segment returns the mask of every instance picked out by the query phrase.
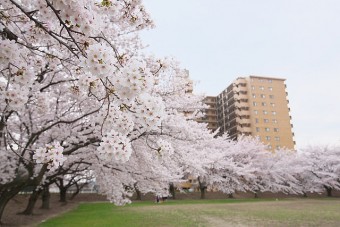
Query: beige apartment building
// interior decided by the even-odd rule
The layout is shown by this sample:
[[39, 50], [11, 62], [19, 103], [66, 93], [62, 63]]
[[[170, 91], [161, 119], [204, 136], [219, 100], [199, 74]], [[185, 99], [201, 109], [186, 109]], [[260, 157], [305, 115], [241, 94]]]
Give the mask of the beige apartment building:
[[[263, 143], [268, 144], [269, 148], [273, 150], [284, 147], [290, 149], [294, 149], [295, 144], [294, 135], [292, 131], [293, 125], [291, 122], [288, 94], [286, 90], [285, 79], [256, 76], [251, 76], [247, 77], [239, 77], [216, 97], [206, 96], [205, 103], [211, 107], [206, 110], [206, 117], [200, 121], [208, 122], [208, 127], [213, 130], [219, 127], [222, 133], [227, 132], [232, 139], [236, 139], [241, 135], [249, 135], [260, 138]], [[216, 106], [216, 119], [214, 116], [213, 106]], [[218, 120], [215, 123], [214, 119]]]
[[209, 107], [204, 110], [205, 114], [205, 116], [204, 117], [197, 120], [197, 121], [203, 123], [201, 122], [207, 123], [207, 128], [213, 131], [214, 131], [218, 128], [217, 115], [217, 97], [213, 96], [206, 96], [203, 101], [203, 102]]

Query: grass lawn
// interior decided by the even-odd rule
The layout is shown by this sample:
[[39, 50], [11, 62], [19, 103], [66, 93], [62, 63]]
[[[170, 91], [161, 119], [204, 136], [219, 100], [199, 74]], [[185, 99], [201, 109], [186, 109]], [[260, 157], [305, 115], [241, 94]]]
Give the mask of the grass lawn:
[[117, 207], [109, 203], [88, 203], [79, 205], [77, 209], [55, 218], [46, 221], [38, 226], [146, 226], [340, 226], [340, 199], [286, 199], [282, 200], [254, 199], [226, 199], [224, 200], [188, 200], [168, 201], [164, 203], [158, 204], [151, 202], [138, 202], [122, 207]]

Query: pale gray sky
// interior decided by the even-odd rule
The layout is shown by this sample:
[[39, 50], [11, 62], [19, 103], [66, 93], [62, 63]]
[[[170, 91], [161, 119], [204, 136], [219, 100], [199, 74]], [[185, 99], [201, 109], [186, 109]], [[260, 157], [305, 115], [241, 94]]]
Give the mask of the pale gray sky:
[[182, 67], [187, 68], [190, 72], [190, 78], [200, 82], [196, 87], [196, 91], [210, 95], [217, 95], [238, 76], [258, 75], [285, 78], [288, 90], [296, 142], [298, 148], [308, 145], [319, 144], [340, 144], [340, 0], [189, 0], [144, 0], [145, 5], [155, 22], [157, 28], [142, 33], [142, 37], [145, 43], [151, 45], [146, 51], [151, 52], [160, 57], [172, 56], [181, 62]]

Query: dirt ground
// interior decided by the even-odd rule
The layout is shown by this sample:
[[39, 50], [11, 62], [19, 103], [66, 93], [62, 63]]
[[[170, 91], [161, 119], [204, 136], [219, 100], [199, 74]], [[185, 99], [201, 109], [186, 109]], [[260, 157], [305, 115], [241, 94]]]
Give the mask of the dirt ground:
[[[4, 213], [3, 220], [3, 226], [35, 226], [42, 221], [55, 216], [71, 210], [75, 208], [79, 203], [83, 202], [87, 202], [106, 201], [105, 197], [100, 195], [94, 194], [79, 194], [73, 201], [69, 201], [65, 204], [59, 202], [58, 194], [51, 193], [50, 208], [51, 209], [47, 210], [40, 209], [41, 201], [39, 200], [36, 205], [33, 215], [27, 216], [23, 215], [16, 214], [24, 210], [28, 200], [29, 195], [18, 195], [11, 200], [7, 206]], [[259, 193], [259, 198], [278, 198], [297, 197], [301, 197], [301, 195], [296, 196], [292, 195], [286, 195], [281, 193], [277, 194], [269, 193]], [[176, 199], [200, 199], [200, 192], [188, 193], [179, 193], [179, 191], [176, 195]], [[224, 199], [228, 197], [228, 196], [222, 193], [218, 192], [206, 192], [206, 199]], [[234, 198], [240, 199], [243, 198], [253, 198], [255, 194], [249, 193], [243, 193], [242, 192], [233, 194]], [[153, 201], [155, 197], [150, 194], [142, 196], [142, 200], [149, 201]], [[321, 197], [325, 197], [325, 195], [311, 194], [307, 196], [314, 198]], [[335, 192], [334, 195], [336, 197], [340, 197], [340, 192]]]

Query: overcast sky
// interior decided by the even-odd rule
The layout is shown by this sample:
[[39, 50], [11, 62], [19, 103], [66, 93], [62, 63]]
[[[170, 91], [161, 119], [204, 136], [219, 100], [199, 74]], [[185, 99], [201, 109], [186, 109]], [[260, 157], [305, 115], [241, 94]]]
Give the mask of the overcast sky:
[[307, 145], [324, 144], [340, 144], [340, 0], [200, 0], [171, 0], [167, 1], [153, 0], [144, 0], [146, 8], [154, 20], [156, 25], [155, 29], [143, 32], [142, 37], [145, 43], [150, 45], [146, 51], [151, 52], [160, 57], [171, 56], [180, 61], [182, 67], [188, 69], [193, 80], [200, 81], [195, 90], [208, 95], [217, 95], [238, 76], [246, 76], [253, 75], [286, 78], [296, 142], [298, 149]]

